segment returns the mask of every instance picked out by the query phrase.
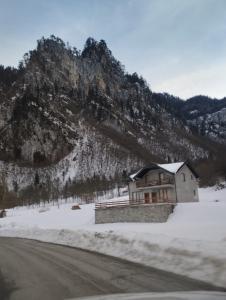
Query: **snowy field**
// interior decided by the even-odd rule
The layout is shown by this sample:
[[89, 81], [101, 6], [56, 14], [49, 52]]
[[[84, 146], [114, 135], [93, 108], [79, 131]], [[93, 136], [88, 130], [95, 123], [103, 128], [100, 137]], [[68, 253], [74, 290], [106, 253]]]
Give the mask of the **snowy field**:
[[[43, 208], [19, 208], [8, 210], [8, 217], [0, 220], [0, 236], [6, 236], [23, 237], [78, 247], [120, 257], [129, 260], [202, 280], [221, 286], [226, 286], [226, 189], [216, 190], [212, 188], [203, 188], [199, 190], [200, 203], [179, 203], [167, 223], [140, 223], [94, 224], [94, 204], [82, 205], [80, 210], [71, 210], [72, 203], [66, 204], [61, 204], [59, 208], [55, 205]], [[121, 197], [121, 201], [127, 197]]]

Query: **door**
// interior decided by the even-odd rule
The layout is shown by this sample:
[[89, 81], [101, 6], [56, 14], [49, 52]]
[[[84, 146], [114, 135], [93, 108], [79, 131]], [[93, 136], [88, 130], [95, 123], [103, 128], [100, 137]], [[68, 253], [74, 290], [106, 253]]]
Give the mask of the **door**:
[[149, 193], [144, 193], [144, 197], [145, 203], [149, 203], [150, 202], [150, 198]]
[[157, 192], [152, 192], [152, 201], [153, 203], [157, 203]]

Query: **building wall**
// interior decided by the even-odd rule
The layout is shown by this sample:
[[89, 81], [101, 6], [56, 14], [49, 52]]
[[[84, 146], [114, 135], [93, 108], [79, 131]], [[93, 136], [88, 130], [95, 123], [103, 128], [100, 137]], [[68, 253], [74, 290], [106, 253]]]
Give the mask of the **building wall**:
[[99, 209], [95, 210], [95, 224], [107, 223], [128, 222], [166, 222], [169, 216], [173, 211], [175, 205], [169, 204], [145, 204], [141, 205], [132, 206], [118, 207], [112, 207], [103, 209]]
[[173, 186], [173, 187], [168, 189], [169, 200], [173, 202], [176, 202], [176, 193], [175, 186]]
[[136, 191], [137, 190], [136, 186], [136, 182], [134, 181], [130, 181], [128, 187], [129, 195], [129, 199], [132, 199], [132, 193]]
[[157, 169], [155, 170], [151, 170], [140, 179], [139, 182], [145, 184], [147, 182], [155, 180], [159, 180], [160, 176], [161, 173], [164, 179], [166, 179], [171, 178], [173, 175], [161, 169]]
[[[135, 192], [139, 193], [137, 200], [144, 199], [144, 193], [150, 193], [153, 191], [157, 191], [160, 189], [167, 189], [168, 200], [174, 202], [192, 202], [199, 201], [198, 190], [198, 181], [188, 167], [184, 165], [175, 176], [175, 182], [176, 182], [175, 186], [167, 187], [162, 186], [158, 188], [147, 187], [142, 189], [136, 187], [136, 182], [129, 182], [129, 199], [132, 200], [133, 198], [133, 193]], [[160, 170], [152, 170], [147, 173], [146, 180], [144, 177], [138, 181], [140, 183], [144, 183], [154, 179], [158, 179], [159, 177]], [[171, 177], [175, 175], [172, 175], [167, 172], [164, 172], [164, 176]], [[183, 180], [185, 175], [185, 181]]]
[[175, 176], [176, 182], [177, 198], [177, 202], [190, 202], [199, 201], [198, 190], [198, 181], [190, 170], [185, 164], [178, 172]]
[[152, 187], [140, 189], [133, 189], [130, 193], [129, 199], [132, 200], [144, 200], [145, 198], [145, 193], [149, 193], [150, 195], [150, 201], [151, 199], [152, 192], [157, 192], [158, 202], [166, 202], [164, 201], [176, 202], [176, 197], [174, 185], [173, 187], [163, 187], [165, 186], [158, 188], [152, 188]]
[[[144, 193], [149, 193], [156, 192], [158, 193], [158, 199], [159, 197], [159, 191], [160, 189], [160, 194], [161, 200], [163, 197], [163, 189], [165, 190], [165, 194], [167, 190], [167, 193], [168, 201], [176, 202], [176, 198], [175, 187], [173, 186], [168, 187], [163, 185], [164, 186], [157, 187], [137, 188], [136, 186], [136, 182], [130, 182], [129, 185], [129, 198], [130, 200], [144, 200], [145, 196], [144, 197]], [[145, 182], [148, 182], [154, 180], [158, 180], [159, 178], [159, 173], [163, 173], [164, 178], [171, 178], [175, 176], [166, 172], [162, 171], [164, 170], [151, 170], [153, 171], [149, 171], [146, 175], [146, 179], [144, 178], [145, 176], [138, 181], [137, 182], [145, 184]], [[134, 198], [133, 193], [137, 193], [137, 198], [135, 199]]]

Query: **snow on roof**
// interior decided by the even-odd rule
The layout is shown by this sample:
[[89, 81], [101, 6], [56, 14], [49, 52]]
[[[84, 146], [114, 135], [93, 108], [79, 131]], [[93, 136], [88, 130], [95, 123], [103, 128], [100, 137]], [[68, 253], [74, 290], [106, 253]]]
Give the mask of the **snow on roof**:
[[129, 177], [133, 180], [135, 179], [133, 178], [135, 178], [138, 173], [139, 175], [139, 172], [143, 169], [139, 169], [136, 173], [130, 175]]
[[185, 162], [178, 162], [176, 163], [160, 164], [156, 164], [160, 167], [172, 173], [177, 173], [177, 172], [184, 163]]
[[150, 170], [155, 169], [159, 167], [166, 170], [167, 171], [175, 174], [180, 168], [184, 163], [185, 162], [177, 162], [177, 163], [159, 164], [154, 164], [153, 162], [152, 166], [144, 168], [139, 169], [136, 173], [132, 174], [129, 176], [132, 181], [135, 181], [137, 176], [141, 175], [142, 172], [146, 172], [144, 174]]

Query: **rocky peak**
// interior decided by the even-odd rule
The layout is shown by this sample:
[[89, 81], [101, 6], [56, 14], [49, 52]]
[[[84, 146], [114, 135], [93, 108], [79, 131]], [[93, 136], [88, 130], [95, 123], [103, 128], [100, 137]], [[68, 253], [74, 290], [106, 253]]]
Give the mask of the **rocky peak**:
[[110, 59], [112, 59], [112, 54], [110, 50], [109, 50], [105, 41], [104, 40], [100, 40], [99, 42], [94, 39], [90, 37], [86, 40], [86, 42], [84, 48], [81, 55], [82, 55], [83, 58], [97, 59], [95, 60], [102, 61], [100, 60], [104, 58], [102, 57], [107, 57]]
[[[95, 166], [95, 173], [104, 177], [106, 169], [109, 177], [120, 173], [123, 168], [129, 170], [133, 168], [132, 160], [137, 164], [152, 161], [183, 160], [188, 158], [194, 160], [208, 157], [211, 149], [217, 149], [214, 144], [211, 148], [202, 139], [201, 135], [193, 134], [190, 124], [186, 119], [183, 110], [184, 104], [182, 100], [166, 94], [158, 94], [152, 93], [145, 80], [137, 74], [127, 74], [120, 63], [114, 57], [103, 40], [98, 42], [89, 37], [82, 53], [66, 44], [59, 38], [52, 36], [38, 41], [37, 48], [24, 55], [23, 72], [14, 78], [13, 74], [7, 89], [7, 96], [0, 91], [0, 132], [3, 136], [0, 140], [0, 159], [5, 160], [10, 160], [19, 164], [23, 163], [32, 167], [48, 167], [69, 157], [68, 166], [74, 163], [77, 169], [74, 173], [78, 178], [88, 178], [92, 175], [90, 170]], [[217, 129], [218, 119], [224, 117], [215, 115]], [[192, 124], [192, 127], [200, 128], [199, 124]], [[224, 132], [224, 124], [221, 131]], [[199, 133], [206, 130], [198, 130]], [[69, 172], [66, 168], [65, 173]]]
[[69, 44], [66, 45], [61, 39], [53, 35], [48, 38], [46, 38], [42, 37], [41, 39], [37, 41], [37, 47], [35, 50], [31, 51], [27, 54], [27, 59], [25, 56], [25, 61], [38, 62], [36, 61], [41, 62], [37, 59], [44, 59], [46, 63], [50, 60], [53, 62], [57, 63], [61, 63], [64, 56], [68, 56], [69, 58], [73, 60], [78, 54], [78, 52], [76, 48], [72, 49], [69, 45]]
[[104, 40], [100, 40], [99, 42], [92, 38], [88, 38], [86, 42], [83, 50], [81, 55], [82, 59], [88, 59], [94, 63], [100, 63], [104, 71], [110, 73], [112, 76], [112, 73], [119, 75], [123, 75], [124, 73], [123, 67], [119, 61], [115, 59], [110, 50], [107, 46], [106, 42]]

